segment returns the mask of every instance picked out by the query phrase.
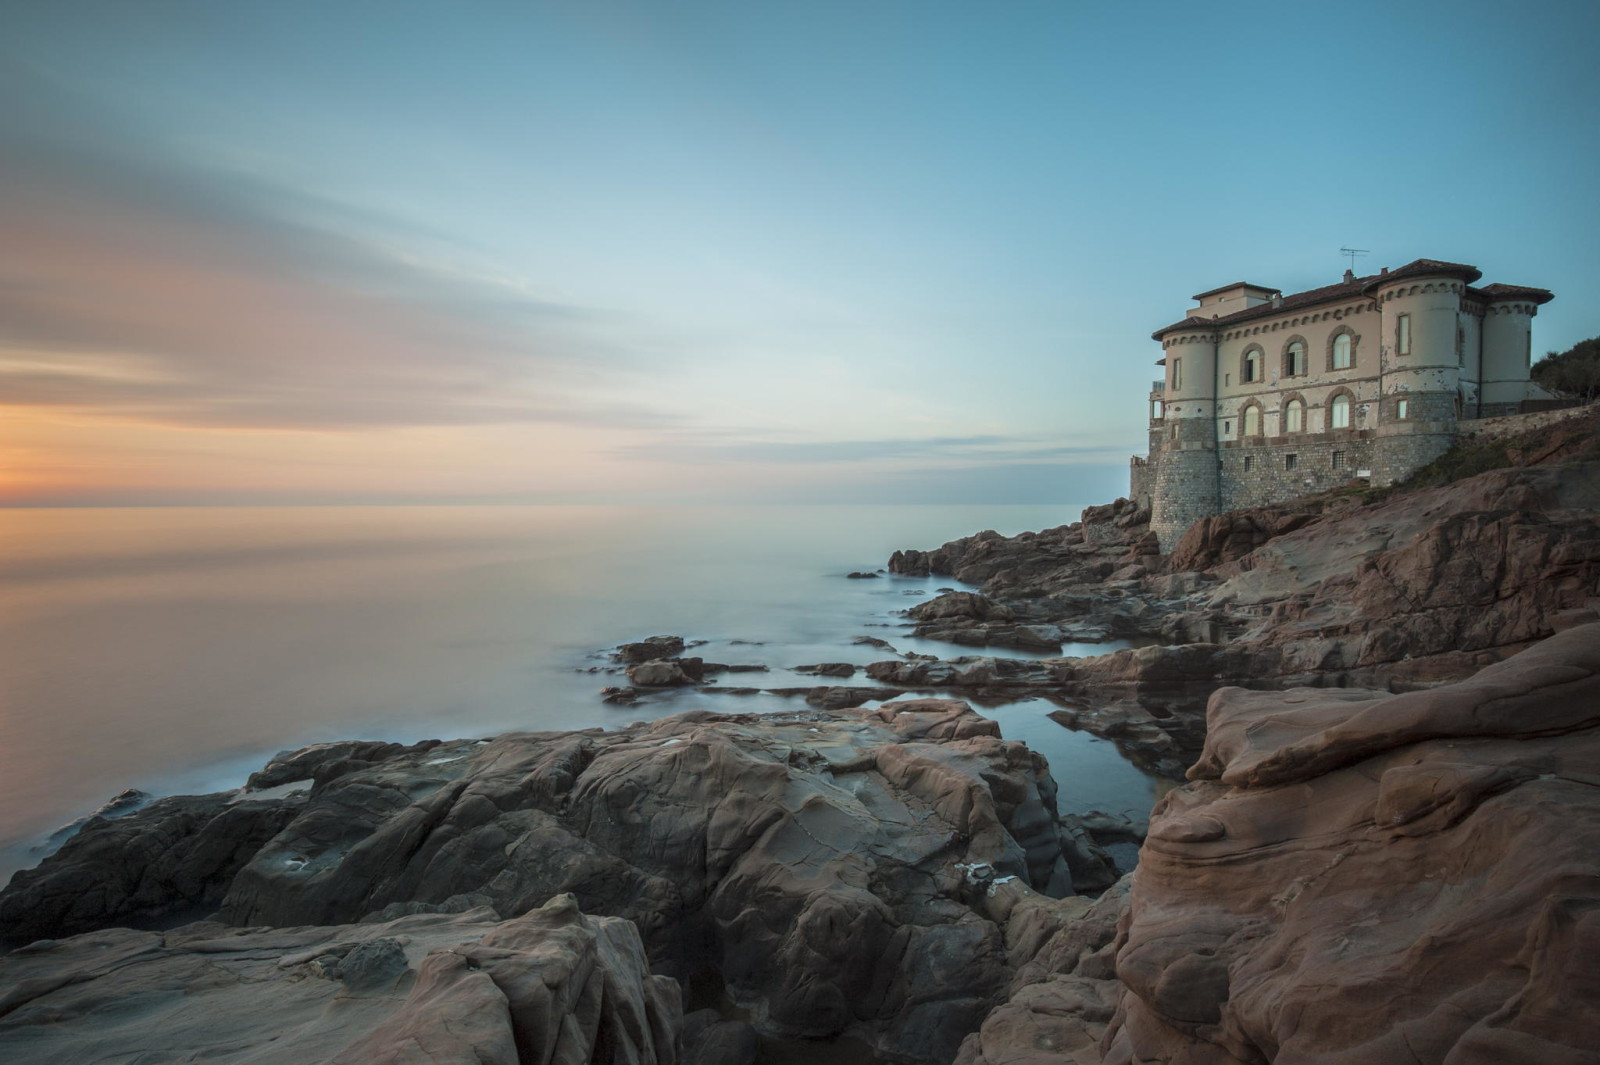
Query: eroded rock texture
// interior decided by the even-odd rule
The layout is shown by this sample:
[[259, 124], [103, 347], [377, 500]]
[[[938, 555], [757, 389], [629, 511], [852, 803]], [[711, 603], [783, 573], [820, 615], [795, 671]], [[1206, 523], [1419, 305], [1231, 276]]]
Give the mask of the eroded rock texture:
[[116, 818], [94, 817], [54, 855], [35, 869], [18, 871], [0, 897], [0, 940], [68, 934], [131, 920], [148, 920], [185, 912], [214, 909], [243, 865], [293, 817], [291, 805], [274, 801], [237, 801], [231, 793], [205, 796], [176, 796], [157, 800], [134, 814]]
[[507, 922], [485, 908], [456, 915], [418, 915], [387, 922], [306, 928], [236, 929], [213, 923], [192, 924], [164, 933], [113, 929], [34, 944], [0, 958], [0, 1059], [19, 1065], [104, 1061], [196, 1061], [282, 1065], [329, 1062], [335, 1065], [581, 1065], [674, 1065], [682, 1019], [679, 986], [670, 978], [652, 975], [637, 931], [627, 920], [583, 915], [571, 896], [558, 896], [539, 909]]
[[1190, 783], [1157, 804], [1116, 953], [1116, 973], [1126, 987], [1106, 1045], [1106, 1062], [1211, 1065], [1306, 1062], [1346, 1065], [1389, 1063], [1595, 1063], [1600, 1059], [1600, 669], [1600, 624], [1575, 627], [1457, 685], [1397, 695], [1360, 690], [1265, 693], [1223, 688], [1210, 699], [1208, 743]]
[[997, 885], [989, 892], [988, 912], [1004, 929], [1009, 961], [1015, 972], [1005, 1001], [985, 1018], [981, 1027], [963, 1042], [955, 1065], [1096, 1065], [1102, 1061], [1100, 1047], [1122, 991], [1114, 976], [1112, 953], [1118, 922], [1128, 906], [1128, 877], [1096, 900], [1080, 897], [1055, 900], [1044, 898], [1016, 882]]
[[[867, 709], [728, 716], [694, 712], [615, 732], [528, 734], [398, 749], [380, 760], [352, 759], [335, 745], [285, 757], [286, 771], [269, 766], [262, 780], [309, 776], [309, 795], [257, 802], [287, 820], [234, 874], [220, 913], [235, 926], [335, 925], [427, 908], [487, 903], [503, 914], [520, 914], [568, 891], [585, 910], [636, 921], [657, 966], [688, 978], [713, 970], [767, 1034], [818, 1037], [857, 1032], [886, 1054], [912, 1061], [945, 1061], [1002, 995], [1010, 975], [1000, 929], [969, 905], [993, 877], [1013, 876], [1050, 896], [1072, 890], [1051, 780], [1041, 759], [960, 702], [920, 700]], [[35, 907], [44, 886], [92, 882], [110, 851], [110, 833], [138, 832], [144, 812], [86, 828], [80, 842], [4, 893], [9, 935], [54, 935], [65, 916], [81, 926], [86, 910]], [[95, 912], [119, 919], [139, 915], [139, 897], [104, 897]], [[351, 767], [337, 774], [323, 768], [318, 751]], [[126, 882], [149, 879], [131, 867]], [[148, 857], [126, 850], [131, 866]]]

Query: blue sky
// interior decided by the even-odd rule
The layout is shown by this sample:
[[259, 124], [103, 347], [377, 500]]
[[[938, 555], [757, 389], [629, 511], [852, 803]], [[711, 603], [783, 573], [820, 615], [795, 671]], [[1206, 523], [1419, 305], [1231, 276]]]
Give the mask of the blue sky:
[[1476, 263], [1490, 280], [1552, 288], [1558, 296], [1535, 320], [1535, 350], [1560, 349], [1600, 331], [1596, 36], [1600, 4], [1287, 4], [1267, 14], [1173, 3], [277, 3], [13, 1], [0, 16], [0, 236], [8, 248], [0, 277], [0, 498], [30, 503], [348, 500], [1098, 502], [1125, 490], [1126, 457], [1144, 446], [1144, 396], [1159, 353], [1148, 332], [1183, 315], [1191, 293], [1242, 278], [1294, 291], [1338, 280], [1344, 245], [1370, 249], [1362, 273], [1424, 256]]

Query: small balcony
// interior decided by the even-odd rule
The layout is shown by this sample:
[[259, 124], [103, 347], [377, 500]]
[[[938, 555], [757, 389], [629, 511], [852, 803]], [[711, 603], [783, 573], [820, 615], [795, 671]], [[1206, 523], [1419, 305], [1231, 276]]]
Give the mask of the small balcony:
[[1158, 380], [1151, 383], [1151, 392], [1165, 392], [1165, 385], [1164, 380]]

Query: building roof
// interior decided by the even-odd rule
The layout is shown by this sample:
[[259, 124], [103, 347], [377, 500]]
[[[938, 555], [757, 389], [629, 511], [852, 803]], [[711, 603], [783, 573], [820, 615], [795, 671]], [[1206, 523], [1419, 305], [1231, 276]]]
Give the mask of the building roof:
[[1495, 283], [1471, 291], [1490, 302], [1517, 299], [1528, 300], [1541, 305], [1553, 299], [1553, 292], [1544, 289]]
[[1459, 278], [1470, 284], [1482, 278], [1482, 272], [1472, 265], [1427, 259], [1417, 259], [1393, 271], [1385, 271], [1369, 280], [1367, 288], [1374, 289], [1380, 285], [1394, 280], [1425, 276], [1451, 276]]
[[[1393, 280], [1425, 276], [1448, 276], [1460, 278], [1470, 284], [1482, 277], [1482, 273], [1475, 266], [1428, 259], [1417, 259], [1395, 270], [1385, 269], [1379, 273], [1284, 296], [1274, 301], [1218, 317], [1210, 318], [1193, 315], [1155, 331], [1151, 338], [1158, 341], [1166, 334], [1178, 331], [1227, 326], [1292, 310], [1362, 296]], [[1528, 299], [1543, 303], [1554, 297], [1547, 290], [1495, 284], [1477, 290], [1488, 300], [1511, 299]], [[1207, 295], [1236, 286], [1225, 286], [1200, 295]]]
[[1247, 288], [1270, 294], [1280, 291], [1274, 287], [1256, 285], [1251, 283], [1240, 281], [1202, 292], [1191, 297], [1194, 301], [1200, 301], [1205, 297], [1240, 288]]

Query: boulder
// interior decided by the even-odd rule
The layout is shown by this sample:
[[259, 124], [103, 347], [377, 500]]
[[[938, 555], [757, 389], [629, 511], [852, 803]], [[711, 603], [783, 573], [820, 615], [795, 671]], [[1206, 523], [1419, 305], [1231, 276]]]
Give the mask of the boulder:
[[1008, 958], [1015, 972], [1005, 1001], [986, 1017], [979, 1029], [965, 1037], [955, 1065], [1101, 1065], [1100, 1045], [1117, 1008], [1121, 988], [1114, 978], [1111, 959], [1119, 921], [1128, 910], [1129, 878], [1123, 878], [1096, 901], [1080, 898], [1049, 900], [1015, 882], [995, 887], [988, 900], [990, 916], [1004, 926]]
[[682, 1016], [680, 988], [670, 977], [651, 975], [638, 932], [626, 921], [582, 914], [570, 896], [557, 896], [538, 909], [506, 922], [485, 908], [454, 915], [418, 915], [372, 924], [273, 929], [236, 929], [214, 924], [188, 925], [163, 934], [116, 929], [34, 944], [0, 958], [0, 1056], [14, 1064], [122, 1060], [135, 1046], [140, 1060], [191, 1060], [258, 1065], [297, 1065], [316, 1060], [342, 1065], [409, 1065], [416, 1062], [469, 1062], [504, 1065], [634, 1062], [643, 1065], [674, 1065]]
[[1115, 966], [1125, 989], [1106, 1044], [1108, 1061], [1599, 1062], [1600, 994], [1590, 961], [1600, 949], [1600, 667], [1600, 624], [1575, 627], [1455, 685], [1409, 693], [1306, 689], [1277, 693], [1222, 688], [1210, 700], [1208, 744], [1189, 785], [1164, 797], [1153, 814]]
[[793, 671], [798, 673], [830, 677], [845, 678], [853, 676], [857, 667], [850, 663], [836, 662], [794, 666]]
[[640, 687], [669, 687], [693, 685], [704, 679], [703, 662], [697, 658], [666, 660], [652, 660], [629, 666], [626, 671], [630, 684]]
[[615, 654], [616, 659], [625, 663], [641, 663], [650, 661], [676, 658], [687, 648], [683, 637], [671, 635], [657, 635], [632, 643], [626, 643], [619, 646]]
[[0, 896], [0, 942], [67, 934], [129, 922], [145, 922], [184, 913], [207, 911], [220, 903], [234, 876], [266, 842], [284, 828], [306, 801], [304, 795], [271, 801], [240, 801], [233, 793], [163, 798], [121, 816], [92, 818], [37, 868], [17, 871]]
[[1013, 620], [1016, 616], [1015, 612], [977, 593], [956, 591], [943, 594], [908, 610], [907, 616], [920, 621], [948, 618], [962, 618], [976, 620]]

